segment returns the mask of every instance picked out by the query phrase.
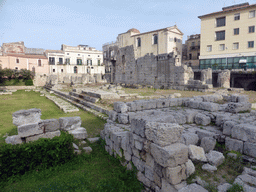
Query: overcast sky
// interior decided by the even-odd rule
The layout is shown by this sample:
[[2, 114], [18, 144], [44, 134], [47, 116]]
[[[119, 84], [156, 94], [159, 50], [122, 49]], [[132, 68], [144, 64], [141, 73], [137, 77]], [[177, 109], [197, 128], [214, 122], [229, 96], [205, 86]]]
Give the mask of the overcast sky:
[[112, 41], [115, 41], [118, 34], [125, 32], [131, 28], [136, 28], [141, 32], [145, 32], [175, 25], [184, 33], [183, 42], [187, 39], [187, 35], [196, 34], [200, 33], [200, 20], [198, 16], [217, 11], [221, 11], [222, 7], [240, 3], [248, 2], [255, 5], [256, 0], [196, 0], [70, 0], [66, 1], [48, 0], [0, 0], [0, 43], [24, 41], [26, 47], [31, 48], [60, 49], [62, 44], [76, 46], [80, 44], [88, 45], [102, 51], [102, 44]]

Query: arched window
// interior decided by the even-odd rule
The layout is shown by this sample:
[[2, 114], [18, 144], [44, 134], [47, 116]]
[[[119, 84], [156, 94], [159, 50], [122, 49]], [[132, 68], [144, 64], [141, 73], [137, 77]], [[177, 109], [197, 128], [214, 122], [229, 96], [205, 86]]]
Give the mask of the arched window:
[[75, 66], [74, 69], [74, 73], [77, 73], [77, 66]]
[[153, 36], [153, 44], [158, 44], [158, 36], [159, 35], [155, 34]]
[[141, 47], [141, 38], [139, 36], [137, 39], [137, 47]]

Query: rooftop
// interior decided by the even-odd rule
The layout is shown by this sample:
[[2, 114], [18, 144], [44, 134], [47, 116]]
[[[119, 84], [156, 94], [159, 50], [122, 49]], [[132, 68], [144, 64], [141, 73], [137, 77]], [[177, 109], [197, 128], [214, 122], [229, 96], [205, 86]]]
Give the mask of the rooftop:
[[218, 14], [223, 13], [230, 12], [238, 10], [243, 9], [254, 7], [256, 7], [256, 4], [249, 5], [249, 3], [241, 3], [243, 4], [238, 4], [230, 6], [224, 7], [223, 6], [222, 11], [215, 12], [200, 16], [197, 17], [200, 18], [200, 19], [204, 17]]

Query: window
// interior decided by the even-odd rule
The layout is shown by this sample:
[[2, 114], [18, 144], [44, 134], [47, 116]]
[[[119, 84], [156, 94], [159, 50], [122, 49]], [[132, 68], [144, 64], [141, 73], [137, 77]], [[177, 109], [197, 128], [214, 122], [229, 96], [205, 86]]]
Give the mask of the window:
[[77, 67], [75, 65], [74, 69], [74, 73], [77, 73]]
[[239, 43], [237, 42], [235, 43], [233, 43], [233, 48], [234, 50], [239, 49]]
[[100, 55], [97, 56], [100, 57]]
[[82, 65], [82, 59], [77, 59], [77, 65]]
[[62, 74], [63, 73], [63, 69], [61, 69]]
[[53, 72], [55, 72], [55, 69], [53, 69]]
[[19, 59], [16, 59], [16, 63], [19, 63]]
[[249, 11], [249, 18], [254, 18], [255, 16], [255, 10], [251, 11]]
[[249, 26], [249, 33], [254, 33], [255, 31], [255, 26]]
[[69, 53], [66, 54], [69, 55]]
[[38, 62], [38, 66], [41, 66], [41, 60], [39, 58]]
[[141, 38], [139, 38], [141, 37], [137, 38], [137, 47], [141, 47]]
[[234, 14], [234, 20], [240, 20], [240, 13], [236, 13], [238, 14]]
[[65, 60], [65, 64], [70, 64], [70, 58], [66, 58]]
[[98, 60], [98, 66], [100, 66], [101, 60]]
[[200, 53], [197, 53], [197, 59], [199, 59]]
[[216, 27], [226, 26], [225, 25], [226, 17], [222, 17], [220, 18], [216, 18]]
[[192, 42], [191, 46], [195, 46], [195, 42]]
[[225, 50], [225, 44], [220, 44], [219, 46], [219, 50], [221, 50], [221, 51]]
[[211, 52], [212, 50], [212, 45], [207, 45], [207, 52]]
[[18, 70], [18, 67], [15, 67], [15, 70]]
[[80, 56], [80, 54], [77, 55]]
[[59, 64], [63, 64], [63, 58], [59, 58]]
[[53, 57], [49, 57], [49, 64], [55, 65], [55, 58]]
[[239, 28], [234, 28], [234, 35], [239, 35]]
[[87, 59], [87, 65], [92, 65], [92, 60], [91, 59]]
[[218, 31], [220, 32], [216, 32], [216, 41], [221, 40], [225, 40], [225, 31]]
[[159, 35], [155, 34], [153, 36], [153, 44], [158, 44], [158, 36]]
[[254, 48], [254, 41], [248, 41], [248, 48]]
[[192, 54], [189, 54], [189, 60], [193, 59], [192, 58]]

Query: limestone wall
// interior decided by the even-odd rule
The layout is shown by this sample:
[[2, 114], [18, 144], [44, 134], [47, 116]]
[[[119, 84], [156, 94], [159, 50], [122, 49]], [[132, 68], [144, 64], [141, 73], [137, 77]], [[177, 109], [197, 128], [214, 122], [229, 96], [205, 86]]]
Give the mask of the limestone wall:
[[[130, 45], [119, 49], [116, 58], [116, 64], [114, 78], [113, 78], [115, 83], [135, 84], [146, 85], [150, 85], [156, 88], [161, 88], [184, 89], [189, 89], [193, 88], [194, 84], [194, 74], [191, 68], [184, 65], [178, 65], [177, 59], [173, 52], [168, 54], [163, 54], [153, 55], [152, 53], [136, 59], [134, 54], [136, 51], [132, 45]], [[213, 87], [209, 82], [200, 82], [202, 83], [197, 85], [197, 89], [207, 89]], [[204, 85], [200, 87], [199, 85]]]
[[13, 124], [17, 126], [18, 135], [8, 136], [5, 140], [6, 143], [17, 144], [27, 143], [28, 142], [37, 140], [40, 138], [52, 138], [56, 136], [60, 136], [60, 130], [67, 131], [71, 134], [77, 139], [84, 139], [88, 137], [87, 132], [85, 128], [81, 127], [81, 118], [77, 116], [78, 117], [62, 117], [58, 119], [51, 119], [41, 120], [41, 110], [34, 108], [33, 109], [17, 111], [13, 113]]
[[[251, 105], [248, 101], [248, 97], [239, 95], [215, 94], [211, 95], [198, 96], [191, 98], [170, 98], [150, 100], [140, 100], [126, 103], [120, 102], [114, 103], [114, 110], [110, 112], [108, 121], [101, 133], [101, 138], [106, 141], [105, 149], [111, 155], [120, 156], [122, 165], [131, 170], [131, 161], [138, 170], [137, 178], [144, 184], [148, 191], [177, 191], [187, 186], [185, 180], [196, 170], [192, 161], [200, 161], [204, 163], [206, 167], [210, 165], [216, 168], [224, 161], [224, 157], [222, 153], [214, 150], [216, 142], [225, 143], [228, 150], [234, 150], [256, 158], [256, 153], [254, 149], [256, 146], [255, 132], [256, 128], [256, 111], [251, 111]], [[218, 104], [217, 101], [226, 101], [226, 104]], [[237, 113], [247, 111], [247, 113]]]

